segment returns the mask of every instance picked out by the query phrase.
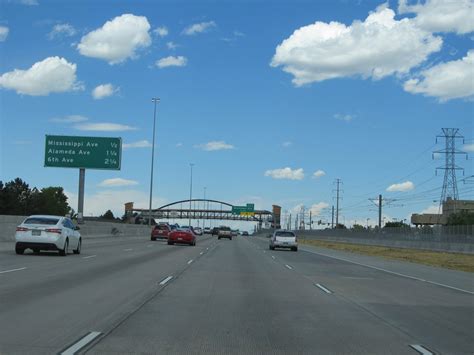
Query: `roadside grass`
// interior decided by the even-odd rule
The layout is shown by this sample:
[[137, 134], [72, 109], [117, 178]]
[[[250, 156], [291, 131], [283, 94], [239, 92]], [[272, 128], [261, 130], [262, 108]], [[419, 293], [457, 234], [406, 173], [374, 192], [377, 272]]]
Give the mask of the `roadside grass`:
[[366, 245], [337, 242], [333, 242], [318, 240], [299, 238], [299, 243], [315, 246], [367, 255], [376, 256], [422, 264], [439, 267], [468, 272], [474, 272], [474, 255], [457, 253], [441, 252], [399, 248]]

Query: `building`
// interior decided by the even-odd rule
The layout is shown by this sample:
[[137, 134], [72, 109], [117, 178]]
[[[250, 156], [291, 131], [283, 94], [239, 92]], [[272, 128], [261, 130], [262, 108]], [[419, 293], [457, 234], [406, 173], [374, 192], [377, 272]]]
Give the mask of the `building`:
[[463, 212], [468, 213], [474, 213], [474, 200], [455, 200], [448, 198], [442, 205], [442, 214], [412, 214], [411, 219], [411, 223], [416, 226], [429, 225], [445, 225], [448, 223], [448, 219], [451, 214]]

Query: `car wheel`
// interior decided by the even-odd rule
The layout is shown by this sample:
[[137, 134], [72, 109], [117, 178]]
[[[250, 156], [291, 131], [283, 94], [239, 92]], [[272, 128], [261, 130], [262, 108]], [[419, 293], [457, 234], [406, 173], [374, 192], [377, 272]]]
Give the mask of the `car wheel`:
[[156, 238], [151, 237], [151, 241], [156, 241]]
[[291, 251], [293, 251], [297, 252], [298, 250], [298, 248], [296, 247], [291, 249], [293, 250]]
[[168, 241], [167, 244], [169, 245], [173, 245], [174, 243], [170, 241]]
[[59, 251], [59, 255], [63, 256], [67, 256], [68, 252], [68, 240], [67, 238], [64, 246], [64, 249]]
[[218, 240], [222, 239], [220, 238], [222, 237], [218, 237]]
[[232, 240], [232, 237], [230, 237], [229, 240]]
[[79, 254], [81, 253], [81, 249], [82, 241], [80, 238], [79, 241], [77, 249], [73, 250], [74, 255], [75, 254]]
[[25, 249], [24, 249], [20, 247], [16, 246], [15, 249], [16, 254], [20, 254], [19, 255], [23, 254]]

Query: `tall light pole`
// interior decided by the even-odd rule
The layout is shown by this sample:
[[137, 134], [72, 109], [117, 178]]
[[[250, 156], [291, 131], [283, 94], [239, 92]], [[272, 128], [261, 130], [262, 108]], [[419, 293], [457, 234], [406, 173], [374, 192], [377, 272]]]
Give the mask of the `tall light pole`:
[[151, 168], [150, 187], [149, 208], [149, 212], [148, 223], [151, 228], [152, 203], [153, 179], [154, 165], [154, 160], [155, 138], [156, 116], [156, 104], [160, 102], [160, 98], [156, 97], [151, 99], [154, 104], [153, 129], [152, 147]]
[[191, 219], [192, 197], [192, 191], [193, 173], [193, 168], [194, 164], [192, 163], [190, 163], [190, 193], [189, 210], [189, 226], [191, 226]]
[[[206, 199], [206, 193], [207, 187], [204, 187], [204, 199], [203, 204], [204, 210], [207, 210], [206, 204], [207, 206]], [[203, 230], [205, 226], [205, 217], [203, 220]]]

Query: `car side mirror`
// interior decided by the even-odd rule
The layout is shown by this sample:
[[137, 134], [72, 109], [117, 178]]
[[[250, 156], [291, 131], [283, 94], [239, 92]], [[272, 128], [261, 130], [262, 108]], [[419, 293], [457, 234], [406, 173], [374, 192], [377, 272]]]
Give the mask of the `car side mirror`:
[[74, 230], [75, 229], [76, 230], [80, 230], [80, 227], [79, 226], [75, 226]]

